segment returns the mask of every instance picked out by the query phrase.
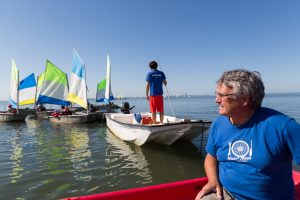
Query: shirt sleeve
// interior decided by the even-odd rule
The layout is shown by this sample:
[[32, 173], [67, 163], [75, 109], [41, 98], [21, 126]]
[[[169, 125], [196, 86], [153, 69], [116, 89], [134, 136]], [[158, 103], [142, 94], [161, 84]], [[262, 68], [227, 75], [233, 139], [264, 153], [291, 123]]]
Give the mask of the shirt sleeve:
[[164, 73], [162, 71], [162, 80], [166, 80], [166, 77]]
[[215, 137], [214, 139], [215, 133], [214, 135], [215, 120], [211, 125], [209, 130], [209, 134], [208, 141], [206, 147], [206, 152], [215, 157], [216, 157], [216, 152]]
[[292, 119], [288, 121], [285, 131], [286, 139], [287, 137], [287, 142], [293, 157], [294, 161], [298, 164], [300, 164], [300, 129], [300, 125], [293, 119]]
[[146, 81], [149, 82], [150, 82], [150, 73], [148, 73], [146, 77]]

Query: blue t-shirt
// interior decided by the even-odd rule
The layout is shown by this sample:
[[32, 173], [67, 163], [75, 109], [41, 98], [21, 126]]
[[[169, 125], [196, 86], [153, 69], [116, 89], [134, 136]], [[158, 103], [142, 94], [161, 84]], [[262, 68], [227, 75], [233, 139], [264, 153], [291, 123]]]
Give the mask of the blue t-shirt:
[[287, 200], [294, 199], [294, 185], [292, 177], [292, 159], [300, 165], [300, 125], [294, 120], [279, 112], [268, 108], [259, 108], [248, 122], [241, 126], [234, 126], [226, 116], [219, 116], [213, 123], [210, 128], [210, 132], [206, 150], [209, 154], [215, 157], [219, 163], [219, 178], [222, 185], [226, 188], [238, 199], [256, 200], [261, 199], [266, 199]]
[[162, 71], [156, 70], [151, 70], [147, 75], [146, 80], [150, 85], [150, 96], [158, 96], [163, 94], [163, 89], [162, 85], [164, 80], [166, 79], [165, 75]]

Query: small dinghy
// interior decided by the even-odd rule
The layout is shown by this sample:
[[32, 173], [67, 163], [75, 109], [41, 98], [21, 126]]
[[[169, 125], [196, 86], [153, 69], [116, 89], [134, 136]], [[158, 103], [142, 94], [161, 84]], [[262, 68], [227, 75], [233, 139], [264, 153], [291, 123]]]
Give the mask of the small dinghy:
[[[151, 113], [132, 114], [114, 113], [105, 113], [107, 127], [118, 137], [122, 140], [132, 142], [139, 146], [149, 142], [153, 142], [162, 144], [167, 145], [171, 145], [176, 141], [180, 139], [187, 140], [192, 140], [198, 136], [202, 134], [210, 127], [211, 123], [210, 121], [194, 120], [187, 120], [169, 116], [165, 116], [163, 123], [159, 124], [151, 124]], [[137, 116], [142, 121], [137, 120]]]
[[[69, 113], [69, 109], [68, 111], [64, 110], [65, 114], [61, 115], [57, 115], [56, 113], [52, 113], [52, 114], [49, 118], [50, 122], [57, 123], [80, 123], [95, 122], [96, 120], [96, 113], [93, 113], [89, 112], [87, 94], [86, 76], [86, 72], [85, 65], [79, 55], [75, 49], [73, 49], [72, 71], [71, 76], [70, 83], [70, 87], [67, 100], [72, 103], [79, 105], [81, 107], [87, 111], [83, 112]], [[69, 107], [64, 107], [67, 108]]]

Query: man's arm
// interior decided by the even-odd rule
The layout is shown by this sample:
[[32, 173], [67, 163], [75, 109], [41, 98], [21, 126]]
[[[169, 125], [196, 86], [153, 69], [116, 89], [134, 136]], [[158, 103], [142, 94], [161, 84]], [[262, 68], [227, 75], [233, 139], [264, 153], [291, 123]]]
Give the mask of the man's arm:
[[218, 162], [216, 158], [209, 154], [207, 154], [204, 165], [206, 174], [208, 178], [208, 182], [197, 195], [195, 200], [199, 200], [205, 195], [211, 192], [216, 192], [218, 197], [221, 198], [222, 198], [222, 188], [219, 181], [218, 172]]
[[166, 87], [167, 83], [166, 78], [164, 81], [163, 79], [163, 83]]
[[148, 101], [149, 99], [149, 91], [150, 85], [148, 81], [146, 81], [146, 97]]

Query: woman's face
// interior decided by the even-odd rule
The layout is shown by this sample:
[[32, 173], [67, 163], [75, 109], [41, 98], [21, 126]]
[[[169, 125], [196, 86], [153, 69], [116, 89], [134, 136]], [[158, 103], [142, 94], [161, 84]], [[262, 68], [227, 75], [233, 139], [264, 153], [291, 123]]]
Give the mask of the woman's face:
[[219, 114], [224, 115], [230, 117], [233, 115], [236, 115], [237, 113], [242, 111], [243, 99], [238, 97], [238, 96], [234, 91], [234, 89], [228, 87], [223, 84], [219, 85], [218, 85], [216, 89], [216, 97], [215, 101], [219, 106]]

